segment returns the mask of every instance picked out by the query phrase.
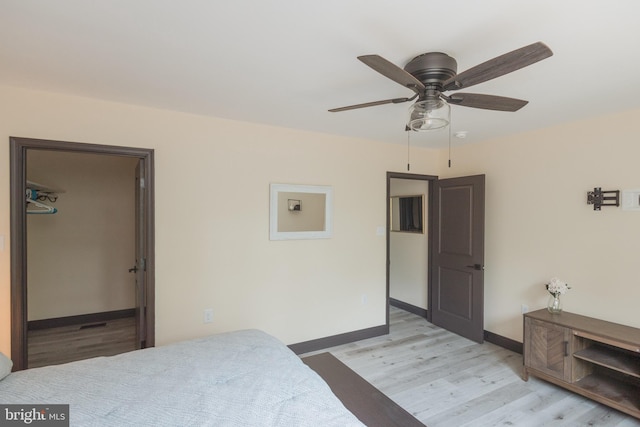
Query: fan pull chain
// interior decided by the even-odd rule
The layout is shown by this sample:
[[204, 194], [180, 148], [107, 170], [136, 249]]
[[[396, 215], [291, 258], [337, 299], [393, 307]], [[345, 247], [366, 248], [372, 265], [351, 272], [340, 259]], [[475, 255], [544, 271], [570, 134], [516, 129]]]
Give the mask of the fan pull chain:
[[410, 171], [410, 137], [411, 131], [409, 130], [407, 130], [407, 171]]
[[452, 134], [451, 125], [451, 112], [449, 118], [450, 119], [448, 127], [449, 127], [448, 138], [448, 167], [451, 168], [451, 132]]

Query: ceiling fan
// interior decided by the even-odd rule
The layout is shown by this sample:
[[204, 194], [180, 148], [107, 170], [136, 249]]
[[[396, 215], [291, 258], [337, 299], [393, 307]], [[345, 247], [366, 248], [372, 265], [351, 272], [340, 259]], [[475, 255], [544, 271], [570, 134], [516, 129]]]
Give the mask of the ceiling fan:
[[388, 104], [396, 104], [417, 100], [411, 108], [407, 130], [421, 131], [441, 128], [449, 123], [449, 104], [484, 109], [503, 111], [516, 111], [525, 106], [529, 101], [499, 96], [471, 93], [454, 93], [446, 96], [443, 92], [460, 90], [504, 75], [530, 65], [551, 56], [553, 52], [543, 42], [537, 42], [494, 58], [458, 74], [456, 60], [447, 54], [439, 52], [424, 53], [414, 58], [402, 69], [379, 55], [370, 55], [358, 56], [359, 60], [386, 77], [412, 90], [415, 94], [411, 97], [395, 98], [330, 109], [331, 113]]

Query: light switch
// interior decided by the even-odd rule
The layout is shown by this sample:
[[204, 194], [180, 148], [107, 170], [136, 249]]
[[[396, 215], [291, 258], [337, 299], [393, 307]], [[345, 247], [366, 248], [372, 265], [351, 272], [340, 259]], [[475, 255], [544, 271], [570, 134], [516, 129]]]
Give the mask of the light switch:
[[4, 251], [5, 247], [5, 237], [4, 235], [0, 235], [0, 252]]
[[635, 190], [622, 190], [622, 209], [629, 211], [640, 211], [640, 188]]

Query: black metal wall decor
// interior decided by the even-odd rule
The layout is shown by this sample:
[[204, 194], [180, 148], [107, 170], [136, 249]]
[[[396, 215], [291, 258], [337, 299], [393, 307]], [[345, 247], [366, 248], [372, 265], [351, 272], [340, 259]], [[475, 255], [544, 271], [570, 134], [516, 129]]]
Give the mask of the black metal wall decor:
[[602, 191], [600, 187], [596, 187], [593, 191], [589, 191], [587, 194], [587, 204], [593, 204], [595, 210], [601, 210], [601, 206], [620, 206], [620, 190], [616, 190]]

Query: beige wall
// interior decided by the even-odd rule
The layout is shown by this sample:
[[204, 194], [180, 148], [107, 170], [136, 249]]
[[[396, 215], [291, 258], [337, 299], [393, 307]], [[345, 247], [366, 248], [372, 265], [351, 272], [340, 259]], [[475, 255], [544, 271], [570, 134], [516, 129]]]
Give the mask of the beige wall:
[[42, 150], [28, 150], [27, 155], [27, 179], [32, 181], [64, 190], [55, 203], [45, 202], [59, 210], [55, 215], [27, 215], [28, 320], [36, 320], [132, 308], [135, 306], [135, 276], [127, 271], [135, 262], [134, 212], [136, 159], [102, 155], [58, 152]]
[[[237, 328], [260, 327], [288, 344], [383, 324], [385, 319], [385, 238], [376, 234], [376, 228], [385, 224], [385, 171], [405, 171], [406, 147], [224, 120], [51, 94], [0, 88], [0, 140], [8, 141], [9, 135], [156, 149], [157, 340], [161, 343]], [[608, 189], [640, 188], [638, 131], [640, 127], [640, 111], [636, 110], [454, 149], [452, 169], [445, 168], [446, 152], [413, 151], [412, 173], [453, 176], [486, 173], [486, 227], [485, 329], [519, 341], [522, 336], [521, 303], [532, 309], [545, 307], [547, 297], [543, 284], [552, 276], [559, 276], [573, 287], [564, 299], [566, 310], [640, 327], [637, 305], [640, 289], [637, 261], [640, 250], [640, 214], [609, 207], [595, 213], [586, 203], [586, 192], [596, 186]], [[334, 231], [332, 239], [284, 241], [269, 241], [269, 183], [328, 184], [334, 187]], [[0, 236], [5, 236], [5, 247], [0, 252], [0, 350], [8, 353], [10, 344], [9, 307], [9, 149], [0, 150]], [[240, 212], [225, 207], [225, 202], [241, 197], [255, 207]], [[214, 323], [202, 324], [202, 310], [214, 308]]]
[[[17, 136], [156, 149], [156, 332], [158, 344], [223, 331], [244, 328], [261, 328], [289, 344], [375, 326], [385, 323], [385, 239], [375, 231], [386, 223], [386, 171], [402, 171], [406, 166], [406, 150], [404, 146], [217, 119], [87, 99], [0, 87], [0, 140], [5, 140], [5, 149], [0, 151], [0, 235], [5, 235], [5, 249], [0, 252], [0, 351], [10, 351], [9, 192], [9, 136]], [[269, 187], [270, 183], [332, 185], [334, 192], [333, 238], [316, 240], [269, 241]], [[441, 160], [438, 152], [416, 148], [411, 170], [416, 173], [433, 174]], [[203, 309], [214, 308], [214, 323], [203, 324]], [[232, 210], [230, 202], [247, 203], [252, 209]]]
[[390, 190], [391, 196], [423, 195], [424, 205], [424, 212], [423, 224], [426, 233], [390, 232], [390, 297], [424, 309], [428, 309], [428, 276], [429, 272], [428, 259], [428, 235], [426, 227], [428, 222], [428, 181], [401, 179], [393, 178], [390, 184]]
[[599, 213], [586, 203], [586, 193], [596, 187], [608, 190], [640, 189], [640, 144], [637, 137], [640, 132], [640, 109], [605, 117], [601, 117], [456, 149], [453, 153], [453, 167], [445, 172], [450, 176], [486, 173], [486, 212], [485, 329], [516, 340], [522, 340], [521, 304], [527, 304], [531, 310], [545, 307], [548, 295], [543, 286], [550, 277], [557, 276], [573, 287], [563, 298], [565, 310], [639, 327], [640, 276], [638, 268], [640, 256], [640, 212], [632, 212], [613, 207], [603, 207]]

